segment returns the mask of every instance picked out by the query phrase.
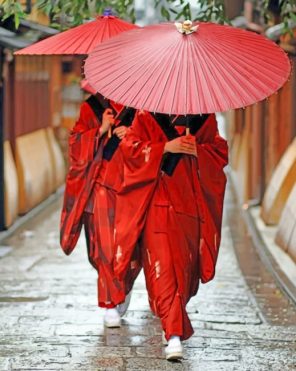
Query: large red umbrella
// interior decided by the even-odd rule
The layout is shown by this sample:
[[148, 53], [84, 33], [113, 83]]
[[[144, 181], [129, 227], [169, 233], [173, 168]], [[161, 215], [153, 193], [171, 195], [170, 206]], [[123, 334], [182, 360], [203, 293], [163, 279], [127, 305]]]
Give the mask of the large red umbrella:
[[274, 93], [284, 84], [289, 75], [291, 66], [288, 57], [277, 45], [258, 34], [227, 26], [210, 23], [199, 23], [194, 26], [187, 22], [182, 24], [164, 23], [126, 32], [98, 46], [88, 57], [85, 64], [85, 75], [91, 86], [106, 97], [124, 105], [153, 112], [172, 114], [191, 114], [219, 112], [246, 106], [262, 100]]
[[104, 15], [98, 16], [96, 20], [85, 23], [81, 25], [60, 33], [15, 52], [16, 55], [84, 55], [90, 53], [96, 46], [104, 41], [125, 31], [139, 27], [135, 25], [122, 20], [112, 15], [108, 11]]

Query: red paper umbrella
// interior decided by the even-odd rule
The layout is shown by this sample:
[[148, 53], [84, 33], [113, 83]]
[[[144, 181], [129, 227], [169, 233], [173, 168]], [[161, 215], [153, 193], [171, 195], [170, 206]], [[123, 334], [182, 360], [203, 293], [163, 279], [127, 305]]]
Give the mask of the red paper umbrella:
[[80, 83], [81, 90], [82, 89], [86, 92], [90, 94], [95, 95], [96, 93], [96, 92], [93, 88], [88, 82], [86, 79], [83, 79]]
[[104, 13], [107, 15], [100, 16], [95, 20], [81, 25], [55, 35], [16, 52], [15, 55], [84, 55], [90, 53], [94, 48], [96, 46], [106, 40], [125, 31], [133, 29], [139, 26], [129, 23], [107, 13]]
[[260, 35], [236, 28], [209, 23], [199, 23], [193, 26], [189, 20], [181, 24], [164, 23], [126, 32], [98, 46], [88, 57], [85, 64], [85, 75], [91, 86], [106, 97], [124, 105], [153, 112], [173, 114], [191, 114], [219, 112], [246, 106], [262, 100], [277, 91], [285, 82], [289, 75], [291, 66], [288, 57], [277, 45]]

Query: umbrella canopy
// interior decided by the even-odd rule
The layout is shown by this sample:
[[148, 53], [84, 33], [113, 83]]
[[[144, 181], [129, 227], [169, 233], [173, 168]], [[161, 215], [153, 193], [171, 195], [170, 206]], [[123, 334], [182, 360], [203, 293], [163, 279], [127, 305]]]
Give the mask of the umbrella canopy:
[[81, 89], [82, 89], [86, 92], [92, 95], [95, 95], [96, 93], [96, 92], [88, 82], [86, 79], [82, 79], [84, 80], [81, 80], [80, 85]]
[[84, 55], [89, 53], [99, 44], [108, 39], [125, 31], [133, 29], [139, 26], [129, 23], [107, 13], [106, 15], [98, 16], [96, 20], [83, 24], [53, 36], [29, 46], [16, 52], [15, 55]]
[[193, 25], [189, 22], [182, 24], [164, 23], [126, 32], [98, 46], [87, 58], [84, 68], [85, 75], [92, 87], [106, 97], [124, 105], [153, 112], [182, 115], [219, 112], [246, 106], [262, 100], [277, 91], [288, 78], [291, 66], [288, 57], [277, 45], [260, 35], [236, 28], [210, 23], [200, 23]]

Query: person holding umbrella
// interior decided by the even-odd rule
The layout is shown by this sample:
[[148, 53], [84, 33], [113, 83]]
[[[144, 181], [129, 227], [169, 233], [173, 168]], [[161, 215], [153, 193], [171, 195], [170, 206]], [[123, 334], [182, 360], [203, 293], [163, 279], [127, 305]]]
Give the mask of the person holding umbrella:
[[[183, 358], [182, 342], [194, 333], [185, 307], [191, 297], [196, 294], [200, 282], [205, 283], [214, 278], [221, 237], [222, 216], [226, 177], [223, 170], [228, 162], [228, 149], [226, 140], [219, 135], [215, 113], [246, 106], [262, 100], [276, 91], [284, 84], [290, 74], [290, 63], [288, 58], [278, 46], [257, 34], [227, 26], [209, 23], [186, 21], [178, 24], [167, 23], [148, 26], [139, 30], [129, 31], [97, 47], [86, 60], [85, 75], [92, 86], [105, 96], [127, 106], [137, 108], [136, 116], [120, 146], [124, 162], [124, 175], [123, 186], [117, 195], [115, 252], [114, 271], [120, 281], [126, 277], [136, 241], [140, 242], [147, 289], [151, 309], [160, 319], [168, 345], [165, 351], [167, 360]], [[111, 56], [116, 59], [110, 63]]]
[[79, 236], [83, 224], [84, 226], [90, 263], [98, 272], [98, 306], [106, 308], [104, 322], [107, 327], [119, 327], [121, 322], [121, 316], [126, 312], [129, 302], [132, 286], [141, 268], [136, 250], [132, 264], [124, 281], [119, 281], [113, 274], [114, 242], [114, 218], [116, 203], [116, 193], [121, 185], [121, 175], [122, 163], [120, 153], [117, 149], [120, 141], [125, 136], [127, 128], [132, 122], [134, 115], [134, 109], [127, 109], [120, 105], [109, 101], [92, 91], [85, 83], [83, 87], [93, 93], [81, 106], [79, 119], [71, 132], [69, 141], [70, 167], [67, 177], [61, 220], [61, 244], [66, 254], [71, 253]]
[[[153, 312], [160, 318], [168, 345], [166, 349], [166, 359], [178, 359], [182, 357], [181, 340], [186, 340], [194, 333], [186, 309], [186, 304], [197, 292], [200, 280], [205, 283], [213, 277], [216, 256], [209, 254], [206, 244], [211, 243], [217, 250], [220, 242], [223, 201], [226, 179], [223, 169], [228, 162], [226, 141], [219, 136], [215, 115], [175, 117], [163, 114], [152, 114], [148, 112], [137, 112], [134, 122], [120, 145], [125, 164], [124, 186], [118, 195], [117, 208], [117, 255], [121, 256], [120, 245], [123, 225], [131, 231], [133, 226], [140, 226], [135, 231], [141, 242], [144, 269], [150, 305]], [[121, 274], [121, 261], [117, 260], [116, 272]], [[201, 222], [207, 230], [207, 236], [201, 234]], [[188, 134], [184, 126], [185, 120]]]
[[[114, 255], [113, 245], [114, 231], [114, 213], [116, 202], [116, 193], [120, 184], [121, 158], [117, 150], [119, 142], [125, 134], [127, 126], [131, 123], [134, 113], [133, 109], [125, 109], [123, 105], [119, 105], [106, 99], [94, 91], [88, 82], [84, 80], [81, 87], [92, 95], [81, 105], [79, 118], [70, 134], [69, 142], [70, 168], [67, 176], [63, 207], [61, 214], [60, 239], [61, 247], [66, 254], [70, 254], [75, 247], [83, 225], [84, 226], [89, 257], [91, 263], [99, 273], [98, 280], [98, 302], [100, 307], [106, 308], [104, 322], [107, 327], [120, 327], [121, 318], [128, 306], [130, 295], [126, 298], [140, 269], [139, 259], [135, 256], [126, 279], [120, 282], [114, 275], [112, 266]], [[15, 55], [87, 55], [99, 44], [119, 34], [139, 27], [113, 16], [111, 9], [106, 9], [104, 13], [93, 20], [43, 40], [16, 52]]]

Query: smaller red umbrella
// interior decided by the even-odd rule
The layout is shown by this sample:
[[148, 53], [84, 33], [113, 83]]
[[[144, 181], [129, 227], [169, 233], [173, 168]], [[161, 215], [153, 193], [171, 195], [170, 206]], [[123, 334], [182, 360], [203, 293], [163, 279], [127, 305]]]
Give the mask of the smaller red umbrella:
[[80, 82], [80, 85], [81, 89], [82, 89], [86, 92], [90, 94], [95, 95], [97, 93], [94, 88], [90, 85], [86, 79], [84, 79]]
[[111, 15], [111, 12], [107, 9], [102, 16], [98, 16], [96, 20], [88, 22], [68, 30], [60, 33], [15, 52], [15, 55], [82, 55], [89, 54], [96, 46], [104, 41], [125, 31], [139, 27], [135, 25], [120, 19], [118, 17]]

